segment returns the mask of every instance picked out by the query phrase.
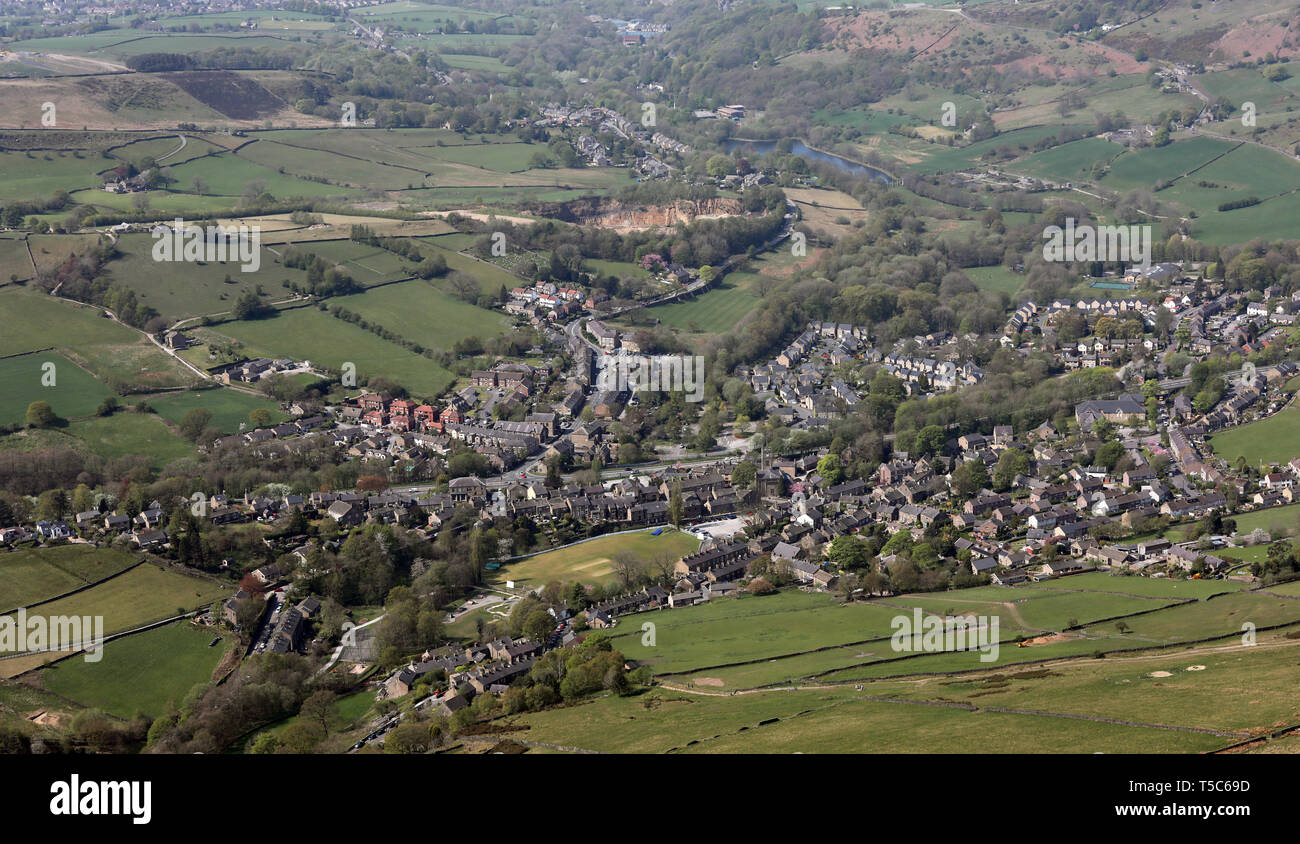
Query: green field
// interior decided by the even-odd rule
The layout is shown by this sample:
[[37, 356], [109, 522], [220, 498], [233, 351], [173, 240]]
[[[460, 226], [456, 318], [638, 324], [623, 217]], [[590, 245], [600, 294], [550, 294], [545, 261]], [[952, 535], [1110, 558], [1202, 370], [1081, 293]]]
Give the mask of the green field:
[[229, 389], [218, 389], [167, 394], [160, 397], [149, 397], [147, 401], [150, 408], [161, 417], [178, 425], [190, 410], [202, 408], [212, 412], [211, 425], [228, 434], [239, 433], [241, 424], [251, 427], [249, 414], [252, 410], [261, 408], [269, 411], [274, 425], [285, 419], [274, 400], [266, 399]]
[[547, 552], [516, 562], [506, 564], [492, 577], [496, 582], [513, 581], [518, 588], [529, 589], [542, 586], [553, 580], [589, 583], [606, 583], [616, 580], [610, 557], [618, 552], [629, 551], [644, 561], [663, 554], [674, 558], [693, 553], [699, 548], [699, 541], [690, 535], [665, 527], [661, 536], [652, 536], [649, 532], [603, 537], [568, 548]]
[[103, 616], [103, 633], [109, 634], [126, 630], [176, 615], [179, 610], [190, 610], [209, 605], [217, 599], [230, 593], [231, 589], [214, 581], [165, 570], [146, 563], [92, 588], [42, 605], [41, 610], [45, 616]]
[[724, 333], [735, 327], [743, 318], [759, 304], [759, 298], [751, 291], [758, 273], [750, 272], [737, 272], [728, 274], [706, 291], [682, 301], [657, 306], [645, 312], [662, 321], [665, 325], [679, 330], [693, 333], [716, 334]]
[[980, 290], [1007, 294], [1013, 297], [1024, 284], [1025, 276], [1014, 272], [1006, 267], [999, 265], [995, 266], [962, 268], [960, 272], [967, 276]]
[[87, 348], [92, 346], [134, 343], [139, 337], [129, 329], [103, 317], [98, 309], [87, 306], [79, 306], [34, 292], [12, 287], [0, 290], [0, 310], [7, 318], [5, 329], [0, 335], [0, 355], [8, 355], [54, 347]]
[[1124, 150], [1121, 146], [1101, 138], [1085, 138], [1034, 154], [1008, 168], [1033, 176], [1057, 182], [1073, 182], [1090, 179], [1094, 165], [1111, 161]]
[[380, 325], [402, 337], [427, 347], [449, 349], [458, 341], [466, 337], [487, 338], [501, 333], [508, 326], [501, 314], [466, 303], [452, 297], [425, 281], [413, 280], [331, 300], [331, 304], [337, 304], [350, 311], [358, 313], [369, 322]]
[[1109, 172], [1100, 182], [1103, 186], [1118, 190], [1150, 189], [1155, 182], [1169, 180], [1200, 167], [1231, 149], [1235, 145], [1229, 142], [1203, 137], [1197, 137], [1156, 148], [1126, 152], [1114, 161]]
[[896, 753], [952, 752], [955, 747], [967, 752], [1077, 753], [1082, 752], [1194, 752], [1223, 746], [1232, 740], [1205, 735], [1023, 714], [972, 712], [965, 709], [865, 700], [845, 688], [820, 691], [780, 691], [732, 697], [683, 694], [664, 689], [637, 697], [608, 697], [575, 707], [531, 713], [506, 721], [527, 725], [526, 740], [607, 752], [630, 753], [745, 753], [749, 752]]
[[42, 671], [39, 678], [44, 687], [64, 697], [123, 718], [129, 718], [139, 713], [155, 718], [178, 706], [193, 686], [210, 682], [214, 670], [231, 643], [229, 639], [209, 648], [214, 633], [210, 628], [196, 628], [188, 622], [179, 622], [105, 643], [100, 661], [90, 663], [80, 656], [72, 656]]
[[[99, 403], [112, 392], [89, 374], [58, 354], [49, 352], [0, 359], [0, 423], [23, 423], [29, 402], [40, 400], [47, 401], [58, 415], [64, 418], [80, 417], [93, 414]], [[47, 387], [43, 382], [48, 371], [53, 379], [53, 384]], [[52, 371], [45, 368], [53, 363]]]
[[0, 611], [28, 607], [97, 581], [123, 570], [136, 562], [137, 558], [121, 550], [109, 548], [96, 548], [81, 543], [47, 548], [22, 548], [0, 553]]
[[95, 417], [71, 423], [65, 430], [68, 434], [82, 440], [92, 452], [110, 460], [122, 457], [147, 456], [155, 467], [163, 467], [172, 460], [194, 456], [194, 446], [173, 432], [158, 418], [152, 415], [126, 412], [103, 418]]
[[266, 319], [225, 323], [211, 330], [244, 343], [246, 354], [309, 360], [314, 364], [339, 371], [345, 362], [355, 363], [359, 384], [373, 376], [383, 376], [402, 384], [420, 396], [435, 396], [454, 380], [453, 374], [435, 362], [387, 341], [359, 327], [342, 321], [313, 308], [296, 308]]
[[1216, 456], [1235, 466], [1239, 457], [1245, 457], [1248, 465], [1255, 466], [1276, 464], [1284, 465], [1300, 453], [1300, 408], [1291, 405], [1265, 419], [1234, 427], [1213, 435], [1208, 439]]
[[[162, 388], [188, 385], [192, 378], [181, 366], [138, 333], [103, 316], [101, 311], [19, 288], [0, 289], [0, 310], [8, 319], [5, 331], [0, 334], [0, 355], [9, 355], [55, 347], [68, 358], [108, 384], [119, 384], [123, 389]], [[56, 375], [65, 371], [75, 384], [79, 376], [66, 367], [58, 367]]]

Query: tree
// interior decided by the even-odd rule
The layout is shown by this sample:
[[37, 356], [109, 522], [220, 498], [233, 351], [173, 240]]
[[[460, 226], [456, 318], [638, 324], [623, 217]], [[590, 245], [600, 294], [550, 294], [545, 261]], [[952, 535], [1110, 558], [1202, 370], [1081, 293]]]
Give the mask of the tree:
[[854, 569], [866, 567], [870, 563], [871, 557], [869, 545], [854, 536], [844, 535], [835, 538], [829, 545], [825, 556], [844, 569]]
[[40, 520], [55, 521], [63, 518], [69, 511], [69, 499], [65, 490], [54, 488], [41, 493], [37, 501], [36, 518]]
[[197, 441], [202, 433], [209, 425], [212, 419], [212, 413], [205, 408], [196, 408], [187, 412], [180, 423], [179, 428], [182, 435], [192, 441]]
[[680, 482], [674, 482], [671, 490], [668, 511], [669, 519], [675, 528], [679, 528], [683, 519], [684, 510]]
[[731, 481], [733, 487], [744, 489], [748, 489], [752, 487], [756, 478], [756, 466], [751, 462], [745, 461], [736, 465], [732, 472]]
[[728, 155], [718, 154], [709, 158], [705, 165], [706, 174], [716, 179], [720, 179], [734, 172], [735, 166], [733, 161]]
[[300, 712], [301, 718], [318, 726], [323, 734], [328, 735], [337, 718], [334, 706], [336, 695], [328, 690], [319, 690], [308, 697], [303, 703]]
[[264, 427], [270, 425], [272, 418], [269, 410], [265, 408], [256, 408], [249, 412], [249, 421], [255, 427]]
[[822, 476], [823, 480], [826, 485], [834, 485], [840, 482], [843, 476], [843, 466], [839, 455], [833, 453], [829, 453], [820, 459], [817, 465], [817, 472]]
[[37, 428], [45, 428], [54, 425], [59, 419], [48, 402], [40, 400], [29, 403], [26, 413], [26, 421], [29, 426]]

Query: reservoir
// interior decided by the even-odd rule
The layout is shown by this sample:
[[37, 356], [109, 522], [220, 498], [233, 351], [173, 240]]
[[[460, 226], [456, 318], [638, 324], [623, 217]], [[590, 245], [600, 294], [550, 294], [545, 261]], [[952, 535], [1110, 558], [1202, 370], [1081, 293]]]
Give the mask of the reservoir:
[[[892, 182], [892, 178], [886, 173], [878, 169], [856, 163], [832, 154], [826, 153], [810, 148], [800, 140], [796, 139], [792, 142], [791, 153], [813, 161], [827, 163], [839, 170], [853, 175], [864, 176], [887, 183]], [[734, 138], [725, 140], [724, 144], [728, 152], [734, 152], [739, 149], [750, 148], [760, 154], [771, 153], [776, 147], [779, 141], [771, 140], [747, 140]]]

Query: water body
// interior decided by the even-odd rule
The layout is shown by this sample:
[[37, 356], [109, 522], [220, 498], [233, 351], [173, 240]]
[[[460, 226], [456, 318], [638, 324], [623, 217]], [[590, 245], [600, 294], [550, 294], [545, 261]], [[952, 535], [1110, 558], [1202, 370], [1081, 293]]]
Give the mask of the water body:
[[[866, 176], [875, 180], [887, 183], [893, 182], [890, 175], [881, 170], [847, 160], [841, 157], [810, 148], [799, 139], [792, 142], [791, 153], [813, 161], [826, 163], [843, 172], [859, 176]], [[776, 149], [778, 142], [771, 140], [745, 140], [732, 138], [723, 142], [728, 152], [734, 152], [739, 149], [750, 148], [760, 154], [767, 154]]]

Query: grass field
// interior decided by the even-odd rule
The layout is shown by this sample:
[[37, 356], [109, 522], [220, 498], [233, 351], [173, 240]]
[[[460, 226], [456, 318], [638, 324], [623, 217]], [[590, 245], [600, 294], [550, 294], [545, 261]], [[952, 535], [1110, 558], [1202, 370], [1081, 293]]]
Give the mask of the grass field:
[[791, 691], [760, 693], [736, 697], [691, 695], [661, 689], [639, 697], [606, 697], [581, 706], [522, 715], [505, 722], [526, 725], [525, 740], [609, 752], [638, 753], [687, 752], [691, 753], [802, 752], [845, 753], [952, 752], [958, 747], [964, 752], [1193, 752], [1225, 745], [1231, 740], [1210, 736], [1031, 715], [973, 712], [965, 709], [865, 700], [845, 688], [820, 691]]
[[629, 551], [645, 561], [661, 554], [676, 558], [697, 551], [700, 542], [692, 536], [666, 527], [660, 536], [652, 536], [649, 532], [603, 537], [568, 548], [543, 553], [520, 561], [507, 564], [493, 574], [496, 582], [513, 581], [518, 588], [529, 589], [542, 586], [553, 580], [604, 583], [615, 580], [611, 557], [618, 552]]
[[179, 424], [190, 410], [202, 408], [212, 412], [211, 425], [219, 428], [226, 434], [239, 433], [241, 424], [250, 426], [249, 413], [256, 408], [269, 410], [273, 424], [285, 419], [274, 400], [265, 399], [228, 389], [216, 390], [189, 391], [148, 398], [149, 407], [162, 418]]
[[159, 468], [176, 459], [194, 456], [194, 447], [169, 429], [160, 419], [152, 415], [126, 412], [103, 418], [95, 417], [73, 422], [63, 431], [85, 442], [90, 451], [107, 459], [134, 456], [147, 456], [154, 466]]
[[99, 309], [75, 305], [31, 291], [12, 287], [0, 290], [0, 311], [8, 317], [5, 329], [0, 335], [0, 355], [8, 355], [53, 347], [70, 347], [82, 349], [92, 346], [121, 344], [134, 342], [138, 337], [133, 331], [102, 317]]
[[1204, 165], [1213, 159], [1229, 151], [1234, 145], [1229, 142], [1203, 137], [1197, 137], [1156, 148], [1126, 152], [1114, 161], [1108, 173], [1100, 182], [1103, 186], [1118, 190], [1149, 189], [1155, 182], [1170, 180]]
[[[64, 418], [78, 417], [93, 414], [99, 403], [112, 392], [91, 375], [56, 353], [47, 352], [0, 359], [0, 423], [23, 423], [29, 402], [40, 400], [47, 401], [58, 415]], [[43, 381], [48, 371], [54, 383], [47, 387]]]
[[345, 322], [313, 308], [298, 308], [267, 319], [226, 323], [209, 330], [237, 340], [245, 345], [247, 354], [310, 360], [313, 364], [339, 370], [345, 362], [355, 363], [359, 384], [376, 375], [393, 379], [420, 396], [435, 396], [454, 380], [453, 374], [432, 360], [412, 353], [361, 328]]
[[1056, 182], [1071, 182], [1090, 179], [1093, 165], [1110, 161], [1124, 151], [1121, 146], [1101, 138], [1087, 138], [1058, 146], [1030, 156], [1007, 168]]
[[136, 558], [123, 551], [110, 548], [96, 548], [81, 543], [47, 548], [23, 548], [0, 553], [0, 609], [8, 610], [31, 606], [97, 581], [123, 570], [136, 562]]
[[1013, 297], [1024, 284], [1025, 276], [1014, 272], [1005, 266], [999, 266], [961, 268], [960, 272], [967, 276], [980, 290], [1005, 293]]
[[90, 589], [41, 605], [41, 612], [48, 616], [103, 616], [103, 633], [108, 634], [122, 631], [175, 615], [180, 610], [190, 610], [209, 605], [218, 598], [230, 593], [231, 589], [216, 582], [161, 569], [151, 564], [144, 564]]
[[330, 304], [337, 304], [346, 309], [358, 313], [369, 322], [380, 325], [402, 337], [430, 348], [450, 349], [458, 341], [466, 337], [488, 338], [504, 331], [508, 324], [500, 313], [477, 307], [454, 298], [424, 280], [413, 280], [331, 300]]
[[1244, 457], [1249, 465], [1255, 466], [1275, 464], [1284, 465], [1300, 453], [1300, 408], [1292, 405], [1265, 419], [1228, 429], [1210, 437], [1210, 443], [1216, 456], [1234, 465], [1240, 457]]
[[683, 301], [657, 306], [646, 311], [647, 315], [655, 317], [670, 327], [692, 333], [714, 334], [723, 333], [737, 326], [744, 317], [758, 305], [759, 299], [755, 287], [760, 275], [775, 277], [787, 274], [794, 263], [801, 260], [792, 256], [788, 250], [775, 253], [766, 253], [752, 263], [748, 270], [729, 273], [705, 292]]
[[210, 683], [213, 671], [232, 642], [225, 638], [216, 646], [208, 647], [214, 633], [211, 629], [194, 627], [188, 622], [179, 622], [105, 643], [100, 661], [91, 663], [78, 655], [43, 670], [38, 678], [44, 687], [64, 697], [124, 718], [129, 718], [138, 713], [154, 718], [177, 706], [194, 685]]

